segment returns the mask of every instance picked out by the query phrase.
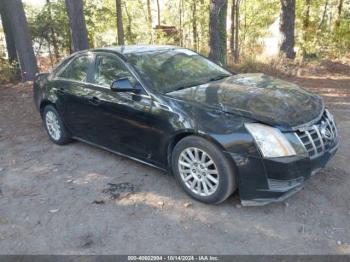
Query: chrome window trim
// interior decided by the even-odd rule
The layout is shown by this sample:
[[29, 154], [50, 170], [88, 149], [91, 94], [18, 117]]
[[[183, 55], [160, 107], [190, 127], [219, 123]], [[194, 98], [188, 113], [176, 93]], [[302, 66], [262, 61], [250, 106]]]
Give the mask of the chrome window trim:
[[124, 61], [117, 55], [112, 53], [106, 52], [86, 52], [88, 53], [83, 53], [78, 55], [70, 60], [66, 65], [62, 67], [59, 71], [55, 73], [55, 75], [52, 80], [58, 80], [75, 83], [78, 84], [89, 85], [107, 90], [110, 90], [110, 88], [106, 86], [98, 84], [85, 81], [79, 81], [72, 79], [61, 77], [59, 76], [71, 63], [77, 59], [82, 56], [86, 56], [93, 55], [93, 65], [96, 61], [96, 57], [98, 54], [107, 55], [114, 57], [123, 64], [124, 64], [129, 71], [132, 76], [138, 81], [142, 88], [146, 93], [146, 95], [142, 94], [138, 94], [133, 92], [127, 92], [130, 94], [140, 96], [145, 98], [152, 99], [152, 96], [150, 96], [148, 91], [145, 89], [143, 85], [139, 79]]
[[80, 84], [88, 85], [91, 83], [80, 81], [75, 80], [62, 77], [57, 77], [52, 80], [59, 80], [69, 82]]
[[[102, 85], [94, 84], [94, 83], [78, 81], [70, 79], [58, 77], [57, 78], [53, 80], [58, 80], [80, 84], [90, 86], [92, 86], [106, 90], [112, 91], [107, 87]], [[130, 94], [140, 96], [145, 98], [152, 99], [152, 97], [148, 95], [133, 93], [135, 92], [128, 92], [128, 94]]]
[[[87, 85], [93, 86], [99, 88], [100, 88], [111, 91], [112, 92], [110, 88], [105, 86], [92, 83], [87, 83]], [[144, 98], [152, 99], [152, 97], [148, 95], [140, 94], [132, 92], [127, 92], [127, 94], [129, 94], [143, 97]], [[117, 93], [116, 91], [115, 93]]]

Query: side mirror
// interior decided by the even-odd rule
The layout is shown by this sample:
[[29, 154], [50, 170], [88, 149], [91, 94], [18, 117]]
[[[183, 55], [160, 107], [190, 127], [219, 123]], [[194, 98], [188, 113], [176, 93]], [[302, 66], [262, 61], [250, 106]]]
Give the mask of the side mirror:
[[140, 91], [140, 89], [134, 87], [131, 82], [128, 78], [124, 78], [113, 81], [113, 82], [111, 86], [111, 90], [117, 92], [134, 92], [136, 93]]

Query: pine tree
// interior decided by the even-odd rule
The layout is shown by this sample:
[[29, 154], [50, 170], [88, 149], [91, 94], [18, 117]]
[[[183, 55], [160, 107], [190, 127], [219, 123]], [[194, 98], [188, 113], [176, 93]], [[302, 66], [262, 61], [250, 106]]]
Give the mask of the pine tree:
[[29, 31], [27, 22], [23, 6], [21, 0], [2, 0], [1, 5], [4, 11], [5, 15], [8, 19], [9, 24], [9, 28], [11, 29], [16, 50], [20, 66], [22, 78], [23, 81], [29, 81], [34, 79], [35, 74], [37, 71], [37, 64], [32, 45], [31, 37]]
[[225, 66], [227, 61], [226, 56], [227, 49], [226, 44], [227, 33], [226, 35], [226, 24], [227, 4], [227, 0], [211, 0], [210, 8], [209, 27], [209, 48], [210, 46], [209, 58], [218, 63], [220, 63]]
[[282, 42], [280, 47], [280, 51], [285, 54], [286, 58], [294, 59], [295, 57], [295, 53], [294, 49], [295, 39], [295, 0], [280, 0], [281, 4], [280, 23], [280, 31], [282, 35]]
[[81, 0], [65, 0], [68, 15], [69, 19], [72, 39], [73, 51], [75, 51], [84, 50], [89, 48], [87, 31], [86, 26], [83, 10], [83, 1]]

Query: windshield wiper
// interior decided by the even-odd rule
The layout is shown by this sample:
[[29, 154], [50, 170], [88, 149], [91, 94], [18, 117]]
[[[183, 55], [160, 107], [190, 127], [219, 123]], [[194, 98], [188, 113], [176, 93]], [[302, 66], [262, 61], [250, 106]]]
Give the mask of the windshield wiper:
[[209, 79], [211, 82], [214, 81], [220, 80], [227, 77], [228, 77], [232, 76], [228, 74], [223, 74], [216, 76]]
[[193, 82], [189, 84], [178, 87], [177, 87], [173, 90], [167, 92], [165, 93], [169, 93], [185, 89], [189, 88], [203, 84], [203, 82], [199, 81], [195, 82]]
[[[198, 82], [193, 82], [189, 84], [178, 87], [175, 87], [174, 90], [172, 90], [165, 93], [170, 93], [176, 91], [182, 90], [188, 88], [189, 88], [200, 85], [207, 83], [207, 81], [196, 81]], [[228, 74], [220, 74], [222, 75], [218, 75], [209, 79], [210, 82], [215, 81], [228, 77], [232, 76]]]

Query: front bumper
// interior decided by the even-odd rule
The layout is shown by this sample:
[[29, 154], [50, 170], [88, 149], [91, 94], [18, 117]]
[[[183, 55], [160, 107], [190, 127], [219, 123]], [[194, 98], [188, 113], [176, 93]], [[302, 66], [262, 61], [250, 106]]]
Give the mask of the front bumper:
[[[337, 144], [320, 156], [316, 158], [311, 159], [308, 157], [288, 157], [269, 159], [264, 159], [256, 157], [244, 157], [233, 154], [230, 154], [238, 164], [239, 180], [239, 190], [242, 206], [260, 206], [275, 202], [280, 202], [284, 200], [302, 189], [306, 180], [323, 168], [334, 155], [338, 149], [339, 143]], [[264, 170], [264, 174], [260, 173]]]

